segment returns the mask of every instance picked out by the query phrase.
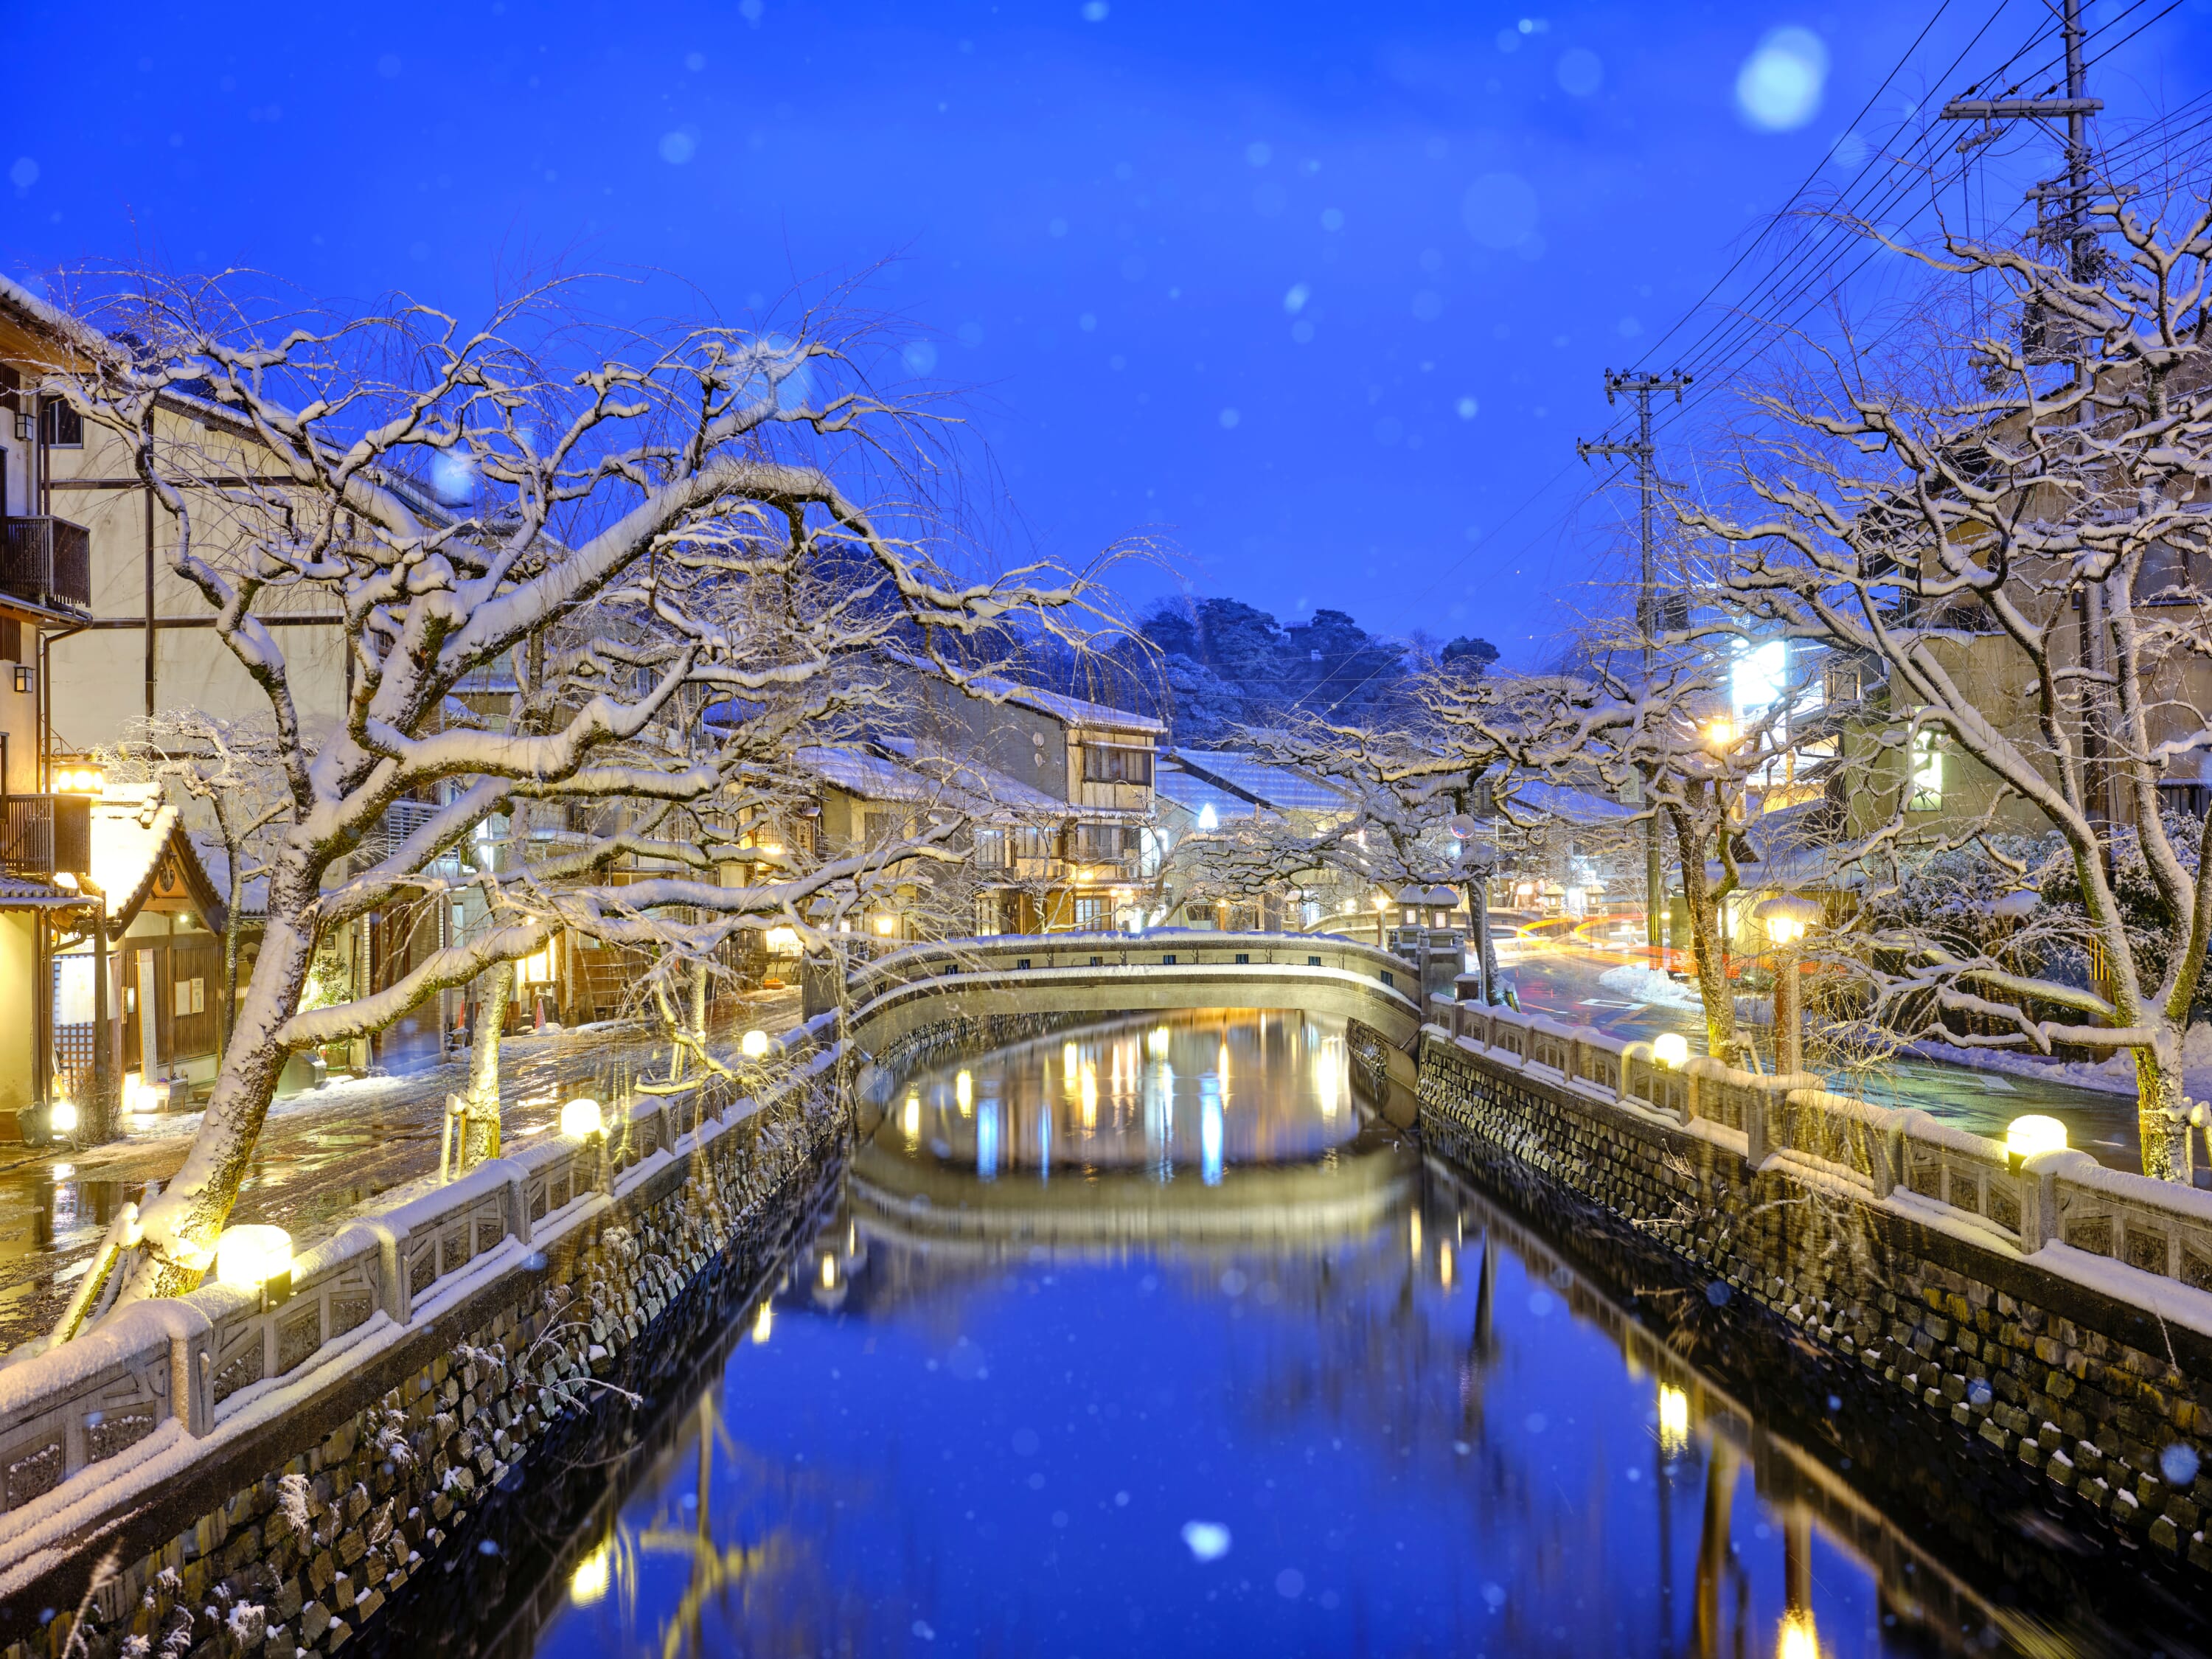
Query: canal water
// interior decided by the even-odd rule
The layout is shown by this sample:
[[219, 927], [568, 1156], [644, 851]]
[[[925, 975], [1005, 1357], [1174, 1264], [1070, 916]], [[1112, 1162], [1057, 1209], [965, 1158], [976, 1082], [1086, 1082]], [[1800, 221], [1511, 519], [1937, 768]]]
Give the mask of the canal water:
[[1233, 1014], [1105, 1024], [920, 1072], [892, 1091], [842, 1192], [708, 1386], [672, 1406], [686, 1425], [563, 1568], [567, 1583], [535, 1639], [545, 1659], [611, 1655], [1835, 1654], [1998, 1650], [1987, 1610], [1860, 1500], [1836, 1471], [1778, 1437], [1557, 1261], [1545, 1241], [1454, 1179], [1353, 1096], [1341, 1025], [1293, 1014]]

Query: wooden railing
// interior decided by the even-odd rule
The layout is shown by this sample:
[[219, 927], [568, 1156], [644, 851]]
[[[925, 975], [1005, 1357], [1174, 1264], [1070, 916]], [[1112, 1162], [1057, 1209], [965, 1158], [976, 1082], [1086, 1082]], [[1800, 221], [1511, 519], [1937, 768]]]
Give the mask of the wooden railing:
[[90, 532], [83, 526], [58, 518], [36, 517], [0, 520], [0, 591], [42, 607], [82, 612], [90, 609]]
[[0, 870], [11, 876], [47, 880], [59, 871], [81, 875], [90, 871], [89, 797], [74, 795], [9, 795], [0, 800]]

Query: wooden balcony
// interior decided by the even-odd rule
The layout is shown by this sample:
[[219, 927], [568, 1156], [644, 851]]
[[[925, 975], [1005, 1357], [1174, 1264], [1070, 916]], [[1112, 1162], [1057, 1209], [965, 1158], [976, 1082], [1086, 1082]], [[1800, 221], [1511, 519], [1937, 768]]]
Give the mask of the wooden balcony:
[[0, 592], [43, 608], [83, 614], [90, 610], [90, 536], [86, 527], [67, 520], [51, 517], [11, 517], [0, 521]]
[[84, 795], [9, 795], [0, 800], [0, 870], [11, 876], [47, 880], [58, 872], [82, 875], [88, 872], [90, 861], [89, 797]]

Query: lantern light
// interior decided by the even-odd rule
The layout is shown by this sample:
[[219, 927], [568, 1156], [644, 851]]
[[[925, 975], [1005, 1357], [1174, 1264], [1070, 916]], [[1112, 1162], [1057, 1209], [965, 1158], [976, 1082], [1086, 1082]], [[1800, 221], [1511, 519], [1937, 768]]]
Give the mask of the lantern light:
[[1813, 1616], [1809, 1610], [1794, 1609], [1784, 1613], [1777, 1647], [1778, 1659], [1819, 1659], [1820, 1650], [1818, 1637]]
[[292, 1240], [285, 1229], [268, 1224], [240, 1224], [225, 1228], [217, 1239], [215, 1258], [215, 1277], [217, 1284], [246, 1289], [262, 1288], [280, 1279], [289, 1280], [292, 1261]]
[[790, 957], [798, 955], [801, 948], [799, 936], [794, 928], [788, 927], [775, 927], [767, 929], [764, 937], [764, 947], [769, 955], [779, 957]]
[[1660, 1034], [1654, 1041], [1652, 1046], [1653, 1057], [1658, 1063], [1671, 1067], [1679, 1067], [1686, 1062], [1688, 1056], [1686, 1040], [1680, 1033], [1670, 1031]]
[[2012, 1120], [2006, 1130], [2005, 1145], [2008, 1158], [2016, 1161], [2043, 1152], [2066, 1150], [2068, 1144], [2067, 1128], [2062, 1120], [2042, 1115], [2027, 1115]]
[[599, 1103], [591, 1097], [577, 1097], [567, 1102], [562, 1108], [559, 1129], [563, 1135], [573, 1139], [582, 1140], [604, 1133], [604, 1117]]
[[1761, 901], [1752, 908], [1752, 917], [1764, 927], [1772, 944], [1784, 950], [1797, 944], [1823, 917], [1822, 907], [1816, 902], [1790, 895], [1783, 895]]
[[763, 1030], [755, 1028], [746, 1031], [741, 1039], [740, 1052], [747, 1060], [758, 1060], [767, 1054], [769, 1046], [769, 1038]]
[[886, 914], [879, 915], [873, 919], [873, 929], [878, 936], [888, 938], [895, 933], [898, 926], [896, 915]]
[[79, 1113], [76, 1102], [65, 1097], [54, 1099], [50, 1107], [48, 1121], [50, 1132], [56, 1134], [73, 1134], [79, 1126]]

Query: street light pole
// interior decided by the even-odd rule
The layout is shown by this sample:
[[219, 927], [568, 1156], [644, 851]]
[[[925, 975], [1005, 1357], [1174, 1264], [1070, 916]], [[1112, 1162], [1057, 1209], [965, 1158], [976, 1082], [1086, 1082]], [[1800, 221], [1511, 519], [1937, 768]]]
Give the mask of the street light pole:
[[[1638, 404], [1638, 435], [1634, 443], [1577, 441], [1577, 453], [1586, 462], [1594, 457], [1632, 458], [1636, 462], [1639, 492], [1639, 579], [1637, 617], [1644, 683], [1650, 684], [1654, 640], [1661, 622], [1656, 598], [1654, 514], [1656, 480], [1651, 398], [1655, 392], [1673, 392], [1678, 404], [1693, 378], [1677, 368], [1663, 375], [1648, 372], [1604, 370], [1604, 381], [1609, 407], [1619, 395], [1633, 395]], [[1663, 965], [1663, 863], [1659, 822], [1656, 813], [1645, 823], [1647, 942], [1654, 967]]]
[[1753, 908], [1753, 919], [1764, 924], [1775, 951], [1774, 1011], [1776, 1068], [1778, 1075], [1791, 1076], [1803, 1070], [1799, 945], [1808, 932], [1821, 918], [1821, 907], [1809, 900], [1783, 895], [1763, 901]]

